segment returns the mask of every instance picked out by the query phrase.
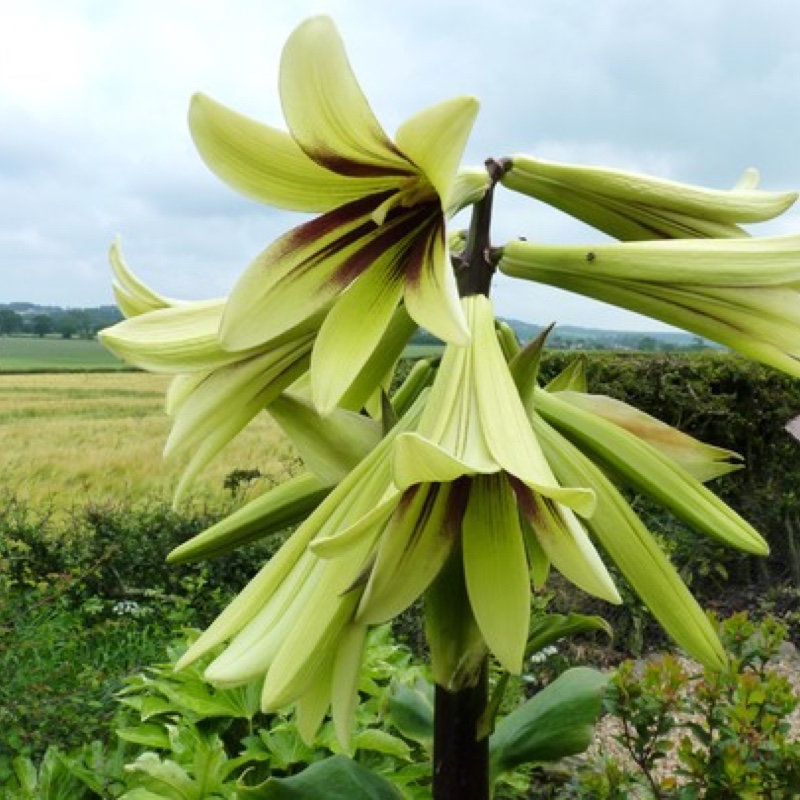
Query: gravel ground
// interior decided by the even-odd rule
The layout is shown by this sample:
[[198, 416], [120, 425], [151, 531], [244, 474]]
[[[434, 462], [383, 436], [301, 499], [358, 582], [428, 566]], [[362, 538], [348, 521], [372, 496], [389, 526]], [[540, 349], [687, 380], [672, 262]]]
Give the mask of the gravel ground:
[[[621, 733], [621, 727], [616, 717], [606, 716], [600, 722], [597, 729], [596, 743], [584, 754], [583, 758], [590, 762], [600, 758], [611, 756], [637, 773], [638, 771], [624, 748], [616, 741], [615, 736]], [[770, 663], [770, 668], [775, 672], [785, 676], [792, 686], [796, 696], [800, 698], [800, 655], [794, 645], [786, 644], [782, 648], [780, 657]], [[674, 747], [669, 755], [664, 758], [656, 774], [663, 777], [673, 771], [677, 763]], [[800, 739], [800, 706], [789, 716], [792, 731], [791, 737], [796, 740]], [[695, 674], [701, 671], [702, 667], [686, 658], [679, 659], [686, 673]], [[676, 743], [687, 731], [682, 728], [675, 730], [671, 740]]]

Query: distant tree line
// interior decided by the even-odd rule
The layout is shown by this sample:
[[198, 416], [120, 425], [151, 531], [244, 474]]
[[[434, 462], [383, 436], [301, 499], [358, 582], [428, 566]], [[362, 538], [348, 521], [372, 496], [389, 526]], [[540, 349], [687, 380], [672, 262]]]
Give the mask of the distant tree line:
[[[677, 337], [673, 334], [609, 331], [586, 329], [584, 333], [579, 333], [577, 328], [572, 328], [569, 334], [559, 334], [557, 329], [551, 333], [547, 340], [548, 348], [558, 350], [596, 350], [658, 352], [676, 352], [699, 351], [716, 348], [716, 346], [700, 337], [687, 334]], [[543, 328], [512, 320], [508, 322], [515, 331], [519, 340], [524, 344], [533, 339]], [[426, 330], [420, 329], [413, 336], [412, 343], [416, 345], [442, 345], [441, 341]]]
[[118, 322], [123, 317], [115, 306], [106, 306], [78, 309], [65, 309], [57, 307], [42, 307], [31, 304], [9, 304], [0, 307], [0, 335], [7, 336], [28, 335], [41, 337], [57, 335], [65, 339], [77, 338], [88, 339], [94, 338], [100, 330]]

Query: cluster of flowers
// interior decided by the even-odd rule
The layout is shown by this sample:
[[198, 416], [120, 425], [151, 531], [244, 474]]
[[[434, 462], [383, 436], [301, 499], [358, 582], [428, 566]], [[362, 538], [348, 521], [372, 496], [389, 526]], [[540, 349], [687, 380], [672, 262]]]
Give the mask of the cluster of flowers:
[[[265, 408], [292, 439], [309, 471], [258, 498], [171, 554], [174, 562], [214, 554], [299, 522], [295, 533], [180, 660], [186, 666], [225, 641], [228, 647], [207, 668], [208, 681], [229, 687], [262, 677], [264, 710], [297, 701], [302, 732], [310, 739], [331, 706], [340, 738], [347, 740], [367, 627], [388, 620], [424, 595], [435, 679], [448, 689], [469, 685], [487, 649], [511, 672], [521, 671], [530, 617], [531, 587], [544, 583], [551, 565], [579, 588], [615, 604], [621, 600], [600, 553], [611, 558], [671, 636], [702, 663], [721, 666], [726, 656], [705, 616], [657, 543], [618, 490], [621, 482], [658, 499], [702, 532], [753, 553], [766, 553], [764, 539], [703, 485], [740, 465], [736, 454], [701, 443], [620, 402], [591, 394], [577, 368], [542, 386], [537, 375], [543, 337], [522, 350], [483, 293], [460, 296], [451, 262], [465, 238], [448, 234], [447, 223], [459, 210], [484, 202], [496, 184], [547, 202], [621, 241], [587, 248], [515, 241], [491, 251], [491, 263], [507, 275], [553, 285], [638, 311], [699, 334], [795, 375], [800, 375], [800, 237], [751, 238], [738, 224], [771, 219], [794, 203], [795, 193], [759, 191], [752, 171], [731, 191], [710, 190], [618, 171], [543, 162], [521, 155], [502, 160], [502, 174], [458, 166], [478, 108], [475, 98], [459, 97], [420, 112], [389, 138], [377, 122], [352, 73], [341, 41], [330, 19], [316, 17], [299, 26], [285, 45], [280, 72], [280, 93], [289, 133], [254, 122], [201, 95], [193, 99], [189, 120], [195, 143], [208, 166], [235, 189], [271, 206], [319, 214], [274, 241], [245, 271], [228, 298], [191, 303], [166, 299], [135, 278], [116, 244], [112, 249], [116, 295], [127, 320], [102, 333], [105, 346], [140, 368], [174, 374], [166, 404], [174, 419], [166, 454], [190, 454], [178, 494], [221, 448]], [[418, 325], [447, 343], [440, 363], [419, 362], [395, 394], [388, 391], [395, 364]]]

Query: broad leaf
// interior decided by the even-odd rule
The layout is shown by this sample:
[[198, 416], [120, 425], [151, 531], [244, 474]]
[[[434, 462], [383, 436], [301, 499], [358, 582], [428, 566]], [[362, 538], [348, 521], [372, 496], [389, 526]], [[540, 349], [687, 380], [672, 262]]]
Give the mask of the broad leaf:
[[335, 756], [323, 761], [315, 763], [299, 774], [286, 778], [270, 778], [259, 786], [251, 787], [239, 786], [239, 796], [244, 800], [401, 800], [402, 796], [396, 788], [384, 778], [374, 774], [359, 764], [343, 756]]
[[433, 739], [434, 709], [434, 690], [432, 685], [426, 681], [420, 679], [413, 689], [395, 682], [387, 704], [395, 727], [406, 737], [430, 749]]
[[567, 671], [550, 685], [500, 721], [490, 739], [490, 771], [493, 779], [523, 764], [555, 761], [561, 758], [583, 752], [590, 745], [594, 732], [594, 727], [601, 710], [602, 698], [609, 676], [588, 668], [579, 667]]

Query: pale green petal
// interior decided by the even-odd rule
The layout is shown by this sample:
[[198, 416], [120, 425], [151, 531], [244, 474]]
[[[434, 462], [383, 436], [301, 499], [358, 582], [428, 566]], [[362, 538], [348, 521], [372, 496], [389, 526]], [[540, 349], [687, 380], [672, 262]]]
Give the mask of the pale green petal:
[[[384, 334], [379, 343], [341, 399], [340, 406], [355, 411], [359, 411], [364, 408], [376, 419], [380, 418], [380, 414], [374, 414], [369, 404], [377, 397], [379, 404], [381, 393], [389, 391], [397, 362], [402, 356], [417, 327], [402, 305], [396, 309]], [[419, 393], [413, 397], [409, 397], [409, 402], [400, 415], [411, 406]]]
[[642, 439], [680, 465], [696, 479], [704, 482], [742, 468], [742, 457], [732, 451], [706, 444], [623, 402], [607, 396], [568, 391], [560, 391], [557, 398], [599, 416], [621, 427]]
[[[445, 208], [446, 217], [450, 219], [461, 210], [480, 201], [484, 196], [490, 185], [490, 179], [486, 168], [467, 167], [459, 170], [454, 180], [448, 204]], [[460, 243], [465, 232], [456, 232], [450, 235], [455, 236], [455, 243], [452, 238], [448, 240], [451, 250], [460, 251], [462, 247], [455, 246]]]
[[439, 195], [443, 208], [447, 208], [452, 197], [454, 180], [470, 133], [479, 109], [479, 103], [475, 98], [465, 96], [455, 98], [439, 103], [420, 112], [404, 123], [397, 131], [395, 141], [400, 150], [420, 169]]
[[481, 294], [464, 299], [467, 316], [471, 319], [472, 343], [476, 390], [481, 424], [490, 450], [503, 469], [516, 477], [538, 492], [574, 509], [584, 515], [590, 515], [594, 505], [593, 493], [586, 489], [561, 487], [556, 480], [532, 431], [517, 390], [494, 333], [494, 318], [491, 302]]
[[338, 647], [335, 654], [333, 676], [331, 689], [332, 715], [338, 741], [345, 750], [349, 749], [358, 698], [358, 690], [361, 666], [367, 631], [366, 625], [349, 624], [341, 634]]
[[168, 416], [175, 416], [179, 410], [181, 406], [197, 387], [201, 385], [213, 372], [213, 370], [206, 370], [201, 371], [177, 375], [171, 380], [166, 392], [164, 409]]
[[747, 234], [734, 223], [765, 221], [783, 213], [797, 198], [797, 193], [757, 191], [749, 180], [730, 191], [715, 190], [618, 170], [548, 162], [519, 155], [510, 159], [510, 166], [501, 179], [506, 187], [529, 195], [548, 203], [617, 238], [629, 240], [704, 237], [735, 237]]
[[342, 594], [359, 574], [351, 568], [342, 569], [342, 560], [334, 562], [325, 562], [325, 569], [304, 601], [302, 611], [295, 618], [269, 668], [262, 692], [262, 711], [276, 711], [309, 691], [326, 661], [335, 651], [343, 631], [353, 615], [360, 593], [353, 591]]
[[224, 347], [233, 351], [251, 348], [271, 340], [329, 308], [331, 303], [384, 252], [396, 243], [397, 221], [378, 227], [369, 219], [375, 203], [373, 198], [367, 198], [340, 208], [295, 228], [275, 241], [251, 263], [236, 283], [225, 308], [219, 335]]
[[308, 691], [297, 700], [296, 707], [296, 721], [298, 733], [306, 746], [313, 747], [317, 733], [331, 704], [331, 691], [334, 663], [332, 658], [319, 672], [316, 679]]
[[217, 334], [224, 307], [224, 300], [211, 300], [160, 309], [133, 317], [101, 331], [98, 335], [105, 347], [122, 359], [142, 369], [153, 372], [171, 373], [192, 372], [220, 367], [248, 356], [257, 351], [253, 349], [238, 354], [227, 352], [220, 345]]
[[[179, 666], [187, 666], [222, 642], [240, 632], [271, 599], [289, 577], [301, 558], [311, 559], [308, 564], [318, 564], [317, 569], [323, 569], [323, 562], [307, 550], [314, 538], [323, 539], [354, 524], [368, 514], [381, 499], [391, 484], [391, 447], [397, 432], [401, 432], [406, 425], [416, 424], [420, 410], [416, 406], [381, 442], [328, 496], [285, 543], [261, 571], [202, 635], [181, 660]], [[354, 574], [342, 572], [341, 579], [334, 588], [334, 596], [347, 588]], [[373, 544], [366, 540], [360, 552], [355, 549], [349, 551], [350, 555], [363, 556]], [[325, 572], [332, 579], [336, 578], [331, 572]]]
[[351, 285], [327, 315], [321, 327], [312, 353], [311, 374], [314, 403], [322, 414], [329, 414], [340, 401], [375, 351], [391, 322], [403, 292], [401, 276], [397, 274], [395, 254], [391, 251], [385, 254]]
[[302, 148], [314, 161], [338, 172], [368, 177], [387, 175], [391, 183], [391, 176], [407, 176], [411, 171], [409, 163], [395, 148], [376, 119], [353, 74], [342, 42], [332, 21], [326, 17], [315, 17], [305, 21], [295, 29], [284, 47], [280, 70], [280, 93], [285, 117], [292, 135]]
[[[466, 475], [490, 474], [500, 472], [500, 467], [495, 460], [481, 460], [481, 453], [476, 449], [471, 451], [464, 457], [458, 457], [450, 451], [415, 433], [408, 433], [398, 437], [394, 449], [394, 481], [399, 489], [404, 490], [418, 483], [439, 482], [449, 482]], [[475, 461], [466, 460], [471, 456], [475, 456]]]
[[587, 276], [599, 280], [630, 280], [643, 283], [683, 284], [687, 286], [738, 287], [757, 287], [776, 286], [800, 281], [800, 235], [715, 240], [700, 239], [636, 242], [617, 244], [552, 246], [514, 240], [504, 247], [499, 267], [513, 277], [535, 277], [540, 274]]
[[324, 567], [307, 553], [300, 558], [295, 566], [242, 629], [231, 641], [224, 651], [209, 664], [204, 673], [205, 680], [219, 686], [230, 687], [244, 684], [263, 676], [275, 659], [286, 639], [302, 617], [318, 583], [322, 579]]
[[520, 503], [521, 511], [526, 517], [549, 561], [564, 577], [584, 591], [612, 603], [619, 604], [621, 599], [611, 577], [581, 524], [571, 510], [533, 492]]
[[386, 188], [385, 179], [357, 179], [337, 174], [318, 165], [307, 156], [289, 134], [262, 124], [231, 110], [202, 94], [193, 97], [189, 112], [189, 125], [195, 145], [206, 164], [215, 174], [234, 189], [255, 200], [285, 209], [309, 212], [325, 212], [363, 196]]
[[119, 238], [112, 243], [109, 253], [109, 260], [116, 280], [112, 287], [122, 312], [127, 317], [137, 316], [148, 312], [180, 304], [180, 301], [172, 300], [164, 297], [157, 293], [145, 284], [130, 270], [123, 255]]
[[481, 476], [473, 480], [462, 528], [463, 559], [467, 590], [474, 615], [485, 641], [504, 669], [514, 674], [521, 673], [529, 628], [531, 595], [529, 571], [513, 493], [503, 476]]
[[355, 618], [367, 624], [379, 624], [391, 619], [406, 609], [424, 593], [446, 561], [459, 534], [460, 517], [456, 512], [459, 497], [467, 487], [436, 484], [414, 488], [405, 494], [395, 512], [391, 522], [381, 538], [374, 563]]
[[[450, 454], [455, 461], [462, 462], [476, 472], [497, 472], [499, 468], [488, 447], [478, 412], [473, 347], [446, 346], [436, 378], [425, 405], [425, 409], [420, 420], [418, 431], [420, 437], [428, 440]], [[415, 457], [408, 462], [402, 473], [409, 475], [413, 474]]]
[[376, 505], [361, 518], [349, 526], [336, 531], [333, 535], [317, 538], [310, 546], [311, 551], [323, 559], [334, 559], [346, 554], [356, 547], [361, 545], [367, 537], [374, 539], [379, 532], [384, 528], [393, 514], [400, 500], [401, 493], [392, 487], [384, 495]]
[[238, 634], [270, 599], [294, 569], [306, 550], [309, 542], [315, 536], [324, 517], [319, 509], [284, 543], [278, 551], [226, 608], [189, 648], [176, 664], [176, 669], [180, 670], [192, 664], [223, 642]]
[[[800, 377], [800, 305], [798, 301], [800, 266], [797, 237], [775, 237], [770, 239], [685, 242], [667, 242], [612, 246], [614, 254], [604, 267], [597, 262], [603, 259], [594, 251], [581, 250], [583, 261], [572, 247], [552, 259], [537, 248], [511, 243], [500, 265], [505, 272], [579, 293], [647, 315], [722, 343], [749, 357]], [[636, 266], [633, 250], [623, 249], [643, 247], [653, 246]]]
[[712, 537], [751, 553], [764, 555], [768, 552], [768, 546], [761, 536], [743, 519], [685, 470], [641, 439], [616, 425], [559, 399], [558, 395], [541, 390], [535, 394], [534, 408], [551, 425], [577, 443], [585, 451], [633, 487], [653, 497], [697, 529]]
[[711, 624], [656, 541], [605, 475], [573, 445], [539, 417], [534, 415], [534, 426], [550, 462], [561, 480], [581, 483], [594, 488], [598, 498], [598, 505], [594, 515], [586, 523], [590, 530], [670, 636], [692, 656], [710, 668], [721, 669], [728, 660]]
[[305, 337], [298, 342], [215, 370], [182, 403], [175, 416], [175, 421], [165, 448], [165, 457], [171, 457], [188, 450], [193, 451], [176, 491], [176, 500], [202, 468], [262, 410], [307, 369], [311, 344], [310, 337]]
[[330, 492], [330, 486], [325, 485], [312, 473], [304, 473], [288, 480], [269, 490], [227, 516], [201, 533], [172, 550], [166, 558], [171, 563], [183, 563], [194, 560], [212, 558], [296, 525], [307, 518], [320, 504]]
[[527, 554], [530, 567], [531, 577], [534, 587], [538, 590], [544, 587], [549, 576], [551, 563], [544, 550], [537, 536], [524, 515], [520, 515], [520, 525], [526, 547]]
[[425, 234], [421, 233], [415, 246], [406, 275], [405, 300], [409, 314], [418, 324], [443, 341], [455, 345], [466, 346], [469, 342], [469, 332], [459, 298], [458, 291], [444, 235], [444, 226], [437, 223], [432, 225]]
[[336, 485], [378, 444], [381, 438], [381, 429], [379, 424], [359, 414], [338, 409], [323, 419], [310, 403], [285, 392], [270, 404], [269, 411], [292, 442], [307, 468], [327, 484]]

